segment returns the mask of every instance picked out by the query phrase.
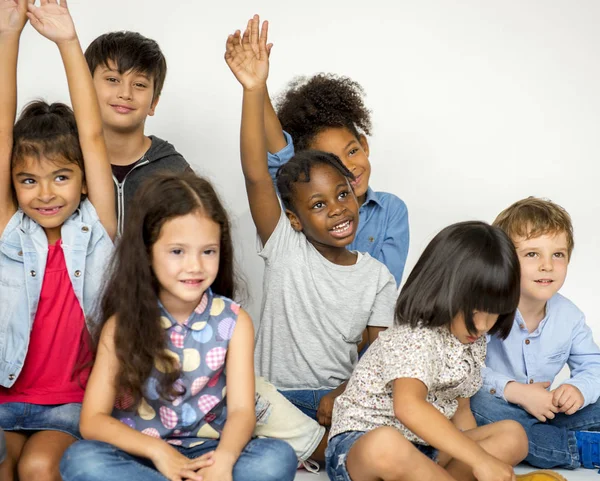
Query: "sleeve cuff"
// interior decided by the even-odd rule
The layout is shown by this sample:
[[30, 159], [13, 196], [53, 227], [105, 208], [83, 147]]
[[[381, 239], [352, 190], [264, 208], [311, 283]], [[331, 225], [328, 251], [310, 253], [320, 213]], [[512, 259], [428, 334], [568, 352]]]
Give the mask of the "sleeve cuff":
[[515, 380], [507, 376], [495, 373], [493, 376], [484, 376], [484, 381], [483, 388], [489, 393], [508, 402], [505, 397], [504, 392], [506, 385], [510, 382]]
[[294, 155], [294, 146], [292, 138], [290, 134], [284, 131], [283, 133], [287, 143], [285, 147], [279, 151], [275, 153], [268, 153], [268, 163], [270, 167], [278, 167], [284, 164], [291, 159]]

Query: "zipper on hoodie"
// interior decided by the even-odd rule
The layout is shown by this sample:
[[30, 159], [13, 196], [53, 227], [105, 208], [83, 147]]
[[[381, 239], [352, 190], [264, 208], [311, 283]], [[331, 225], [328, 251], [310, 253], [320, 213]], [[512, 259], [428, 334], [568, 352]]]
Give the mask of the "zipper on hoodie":
[[118, 215], [117, 237], [121, 237], [124, 226], [125, 207], [123, 197], [124, 199], [124, 189], [127, 178], [135, 169], [142, 166], [146, 165], [151, 162], [146, 159], [146, 154], [144, 154], [140, 160], [126, 175], [120, 184], [117, 179], [113, 174], [113, 180], [117, 188], [117, 217]]

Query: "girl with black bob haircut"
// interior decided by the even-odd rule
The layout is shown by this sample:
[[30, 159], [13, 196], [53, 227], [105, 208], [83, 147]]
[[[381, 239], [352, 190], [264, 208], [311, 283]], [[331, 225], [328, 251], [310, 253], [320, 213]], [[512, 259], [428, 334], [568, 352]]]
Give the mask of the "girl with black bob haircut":
[[440, 232], [428, 245], [415, 266], [402, 289], [396, 305], [395, 320], [398, 325], [407, 324], [413, 327], [421, 326], [426, 327], [450, 326], [456, 316], [462, 313], [467, 331], [475, 336], [479, 333], [472, 317], [475, 311], [499, 314], [498, 319], [488, 333], [505, 339], [510, 332], [519, 300], [520, 266], [514, 254], [514, 245], [502, 231], [482, 222], [470, 221], [451, 225]]
[[394, 325], [378, 337], [358, 363], [343, 394], [336, 399], [326, 456], [328, 474], [331, 480], [390, 479], [401, 481], [430, 479], [443, 480], [562, 480], [556, 473], [541, 471], [515, 477], [513, 467], [526, 457], [528, 450], [527, 437], [522, 427], [514, 421], [503, 421], [478, 428], [470, 408], [470, 399], [482, 386], [481, 372], [486, 356], [486, 333], [505, 338], [511, 329], [520, 294], [520, 267], [513, 244], [501, 230], [482, 222], [462, 222], [443, 229], [428, 245], [410, 275], [397, 301]]

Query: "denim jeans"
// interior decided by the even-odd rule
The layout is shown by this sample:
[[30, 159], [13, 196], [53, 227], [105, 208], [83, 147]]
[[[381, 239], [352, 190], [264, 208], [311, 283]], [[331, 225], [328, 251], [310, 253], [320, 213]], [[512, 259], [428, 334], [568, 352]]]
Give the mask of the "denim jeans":
[[[78, 441], [67, 449], [60, 463], [60, 472], [64, 481], [164, 481], [168, 479], [158, 472], [150, 460], [133, 456], [109, 444], [96, 441]], [[291, 446], [283, 441], [270, 439], [252, 439], [243, 450], [233, 469], [233, 481], [293, 481], [297, 467], [297, 458]], [[215, 449], [219, 440], [209, 440], [203, 444], [192, 448], [173, 447], [191, 459], [195, 458]]]
[[0, 404], [0, 428], [6, 431], [59, 431], [70, 435], [81, 440], [79, 429], [79, 421], [82, 404], [78, 403], [73, 403], [58, 405], [42, 405], [16, 402]]
[[509, 403], [481, 389], [476, 395], [471, 398], [471, 409], [479, 426], [507, 419], [518, 421], [526, 431], [529, 441], [529, 453], [525, 461], [533, 466], [545, 469], [556, 468], [575, 469], [581, 466], [574, 431], [585, 430], [600, 431], [600, 401], [583, 408], [570, 416], [559, 412], [555, 418], [542, 423], [518, 405]]
[[2, 429], [0, 429], [0, 464], [3, 462], [6, 456], [6, 443], [4, 433]]
[[317, 412], [321, 398], [332, 391], [331, 389], [319, 389], [315, 390], [307, 389], [301, 390], [281, 390], [280, 393], [305, 414], [315, 420], [317, 420]]

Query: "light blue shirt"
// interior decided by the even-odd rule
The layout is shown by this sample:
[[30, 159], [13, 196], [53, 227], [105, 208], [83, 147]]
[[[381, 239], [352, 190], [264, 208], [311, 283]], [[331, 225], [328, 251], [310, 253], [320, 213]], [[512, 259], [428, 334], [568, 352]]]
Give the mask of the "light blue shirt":
[[[23, 367], [29, 345], [29, 339], [39, 301], [46, 265], [48, 250], [48, 242], [46, 234], [41, 226], [28, 217], [19, 209], [13, 216], [0, 236], [0, 385], [9, 388], [15, 383]], [[107, 270], [113, 248], [113, 243], [100, 221], [92, 204], [87, 199], [80, 203], [79, 207], [61, 227], [62, 248], [64, 253], [66, 266], [73, 289], [86, 318], [87, 327], [91, 332], [93, 328], [91, 315], [99, 301], [104, 275]], [[60, 346], [65, 349], [74, 346]]]
[[591, 329], [586, 325], [584, 315], [571, 301], [559, 294], [555, 294], [547, 303], [545, 316], [535, 331], [529, 333], [521, 314], [517, 311], [512, 329], [507, 339], [503, 341], [494, 336], [488, 338], [486, 366], [483, 370], [484, 388], [497, 397], [504, 398], [504, 390], [507, 383], [514, 380], [520, 383], [551, 382], [567, 363], [571, 371], [571, 378], [564, 383], [578, 387], [584, 398], [583, 407], [596, 402], [600, 396], [600, 349], [594, 341]]
[[[393, 275], [398, 286], [401, 281], [408, 253], [409, 243], [409, 232], [408, 213], [406, 205], [401, 199], [390, 193], [373, 191], [369, 186], [365, 201], [359, 210], [359, 225], [355, 239], [347, 248], [359, 252], [367, 252], [372, 257], [383, 263]], [[277, 170], [291, 159], [295, 153], [292, 139], [288, 132], [283, 132], [287, 142], [287, 146], [275, 154], [268, 153], [268, 166], [271, 177], [275, 183]]]

